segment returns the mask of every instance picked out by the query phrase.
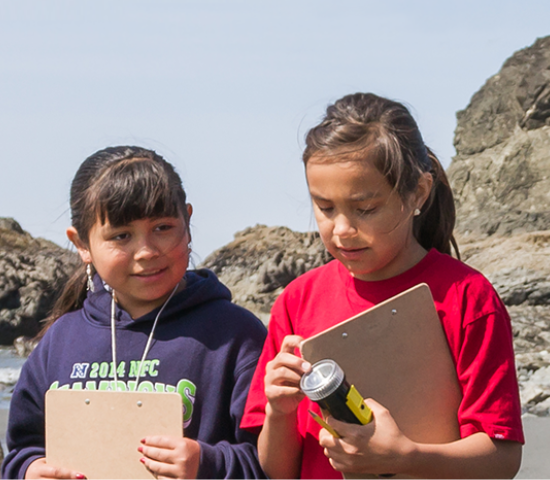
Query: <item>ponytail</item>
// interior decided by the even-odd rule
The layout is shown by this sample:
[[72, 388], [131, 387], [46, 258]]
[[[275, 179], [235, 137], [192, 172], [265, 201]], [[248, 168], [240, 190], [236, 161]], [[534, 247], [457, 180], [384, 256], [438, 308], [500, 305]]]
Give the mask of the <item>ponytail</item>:
[[44, 326], [34, 339], [40, 340], [53, 323], [60, 317], [66, 313], [82, 308], [84, 301], [87, 296], [87, 280], [86, 267], [83, 263], [74, 273], [70, 279], [66, 283], [64, 288], [54, 304], [50, 314], [44, 321]]
[[415, 237], [422, 247], [427, 250], [434, 248], [440, 252], [451, 255], [451, 246], [452, 246], [458, 259], [460, 259], [460, 255], [457, 243], [453, 235], [453, 231], [456, 218], [456, 213], [453, 195], [450, 185], [444, 170], [436, 156], [428, 147], [427, 149], [428, 157], [431, 163], [431, 172], [433, 179], [433, 184], [431, 194], [424, 206], [420, 215], [414, 219], [413, 230]]

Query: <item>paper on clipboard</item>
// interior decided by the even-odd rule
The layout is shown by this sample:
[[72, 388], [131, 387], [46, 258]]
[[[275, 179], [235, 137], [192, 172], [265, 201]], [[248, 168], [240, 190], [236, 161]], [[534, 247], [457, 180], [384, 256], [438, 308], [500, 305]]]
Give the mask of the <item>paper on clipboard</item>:
[[143, 437], [153, 435], [168, 435], [181, 437], [183, 433], [183, 412], [181, 395], [174, 393], [96, 391], [88, 390], [51, 390], [46, 393], [46, 462], [53, 465], [74, 469], [83, 473], [90, 479], [100, 479], [105, 478], [120, 479], [124, 478], [147, 479], [154, 477], [139, 460], [142, 456], [137, 450]]
[[327, 358], [333, 359], [342, 367], [349, 383], [354, 385], [364, 398], [371, 397], [388, 409], [402, 431], [414, 441], [424, 443], [446, 443], [460, 438], [457, 416], [458, 408], [462, 397], [454, 365], [440, 321], [428, 285], [420, 284], [303, 342], [301, 348], [303, 358], [312, 363]]

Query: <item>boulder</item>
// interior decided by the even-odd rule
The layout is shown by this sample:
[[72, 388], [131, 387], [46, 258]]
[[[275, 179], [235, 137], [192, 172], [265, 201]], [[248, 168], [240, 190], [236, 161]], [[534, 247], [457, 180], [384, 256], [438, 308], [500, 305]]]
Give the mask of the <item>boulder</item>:
[[224, 284], [231, 289], [234, 302], [252, 311], [267, 325], [271, 306], [284, 287], [298, 276], [315, 267], [322, 265], [332, 258], [327, 252], [317, 232], [296, 232], [284, 227], [268, 227], [264, 225], [257, 225], [236, 233], [232, 242], [209, 255], [201, 266], [213, 270]]
[[457, 113], [457, 124], [454, 143], [457, 152], [447, 172], [454, 193], [457, 210], [456, 230], [464, 260], [488, 276], [507, 305], [550, 305], [550, 60], [550, 37], [536, 39], [534, 44], [515, 53], [504, 63], [500, 71], [489, 79], [473, 96], [467, 108]]
[[457, 212], [456, 232], [464, 261], [484, 273], [493, 284], [507, 306], [511, 316], [523, 410], [538, 415], [548, 415], [550, 406], [550, 384], [548, 375], [550, 364], [550, 177], [550, 51], [550, 36], [536, 40], [534, 44], [513, 54], [473, 97], [465, 110], [458, 112], [454, 143], [457, 152], [447, 172], [455, 197]]
[[499, 72], [487, 80], [485, 84], [472, 98], [467, 108], [457, 113], [457, 123], [454, 142], [457, 154], [453, 159], [448, 171], [457, 206], [457, 231], [466, 237], [481, 238], [496, 234], [505, 235], [550, 229], [550, 36], [538, 40], [531, 46], [515, 53], [504, 64]]
[[17, 337], [24, 336], [31, 337], [37, 334], [41, 327], [41, 321], [47, 316], [60, 289], [70, 276], [78, 264], [78, 256], [74, 253], [62, 248], [47, 240], [32, 237], [29, 233], [25, 232], [15, 220], [10, 218], [0, 218], [0, 345], [11, 345]]

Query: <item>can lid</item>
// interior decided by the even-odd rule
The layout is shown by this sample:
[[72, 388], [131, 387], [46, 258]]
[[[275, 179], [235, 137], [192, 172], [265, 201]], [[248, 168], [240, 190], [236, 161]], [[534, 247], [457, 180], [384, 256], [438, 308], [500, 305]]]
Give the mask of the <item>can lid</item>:
[[307, 373], [303, 375], [300, 382], [300, 386], [303, 392], [313, 401], [319, 401], [329, 396], [337, 390], [344, 380], [344, 373], [340, 366], [333, 360], [329, 359], [324, 359], [312, 365], [312, 369]]

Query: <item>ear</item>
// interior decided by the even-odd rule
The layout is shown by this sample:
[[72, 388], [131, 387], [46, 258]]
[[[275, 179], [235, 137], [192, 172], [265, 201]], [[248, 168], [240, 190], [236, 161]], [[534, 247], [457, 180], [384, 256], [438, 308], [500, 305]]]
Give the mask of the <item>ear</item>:
[[411, 207], [414, 209], [418, 208], [420, 211], [430, 195], [433, 185], [433, 178], [430, 172], [423, 172], [419, 178], [416, 190], [413, 196], [412, 203]]
[[187, 216], [187, 231], [189, 239], [189, 242], [192, 242], [191, 241], [190, 220], [193, 212], [193, 208], [191, 204], [187, 203], [189, 204], [186, 204]]
[[66, 232], [68, 238], [75, 246], [83, 262], [87, 264], [92, 263], [92, 259], [90, 251], [86, 244], [81, 240], [77, 231], [74, 227], [70, 226]]

